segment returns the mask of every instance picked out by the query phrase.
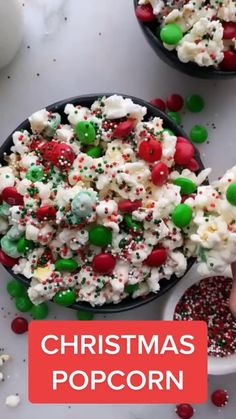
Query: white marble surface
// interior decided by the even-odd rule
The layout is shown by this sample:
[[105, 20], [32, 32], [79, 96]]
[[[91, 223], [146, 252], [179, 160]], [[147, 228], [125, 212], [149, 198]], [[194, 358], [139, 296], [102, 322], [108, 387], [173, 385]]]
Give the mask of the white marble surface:
[[[25, 22], [25, 40], [15, 60], [6, 68], [0, 72], [0, 131], [2, 140], [24, 119], [33, 111], [60, 99], [80, 94], [107, 91], [117, 91], [134, 95], [147, 99], [157, 96], [166, 97], [169, 93], [178, 92], [184, 95], [195, 92], [203, 94], [207, 103], [205, 112], [190, 119], [190, 115], [184, 116], [184, 125], [188, 130], [192, 124], [197, 122], [209, 124], [210, 142], [201, 146], [202, 156], [205, 164], [213, 168], [212, 178], [218, 177], [228, 167], [236, 163], [235, 148], [235, 117], [236, 99], [235, 94], [236, 80], [215, 82], [197, 80], [178, 73], [161, 62], [147, 44], [134, 17], [132, 0], [20, 0], [24, 4]], [[69, 408], [67, 405], [31, 405], [27, 400], [27, 365], [24, 361], [27, 357], [27, 336], [15, 336], [10, 329], [10, 323], [15, 314], [14, 305], [5, 292], [5, 281], [8, 276], [1, 267], [0, 294], [0, 345], [13, 355], [13, 361], [4, 367], [6, 381], [0, 384], [0, 419], [39, 419], [53, 415], [59, 419], [81, 419], [94, 416], [103, 418], [144, 419], [151, 417], [173, 419], [176, 417], [173, 405], [120, 405], [115, 407], [108, 405], [74, 405]], [[205, 405], [197, 406], [196, 419], [214, 418], [231, 419], [235, 418], [236, 400], [235, 375], [223, 377], [209, 377], [209, 392], [220, 387], [229, 389], [230, 395], [230, 404], [220, 412], [210, 402]], [[140, 309], [112, 317], [118, 319], [159, 319], [161, 311], [161, 300], [157, 300], [151, 304]], [[5, 396], [11, 393], [20, 393], [21, 403], [17, 409], [11, 409], [4, 406]], [[51, 305], [51, 318], [74, 318], [74, 312], [67, 310], [56, 312], [55, 307]], [[194, 267], [189, 275], [197, 275]], [[215, 130], [210, 126], [213, 122], [216, 126]], [[43, 383], [39, 383], [39, 391]]]

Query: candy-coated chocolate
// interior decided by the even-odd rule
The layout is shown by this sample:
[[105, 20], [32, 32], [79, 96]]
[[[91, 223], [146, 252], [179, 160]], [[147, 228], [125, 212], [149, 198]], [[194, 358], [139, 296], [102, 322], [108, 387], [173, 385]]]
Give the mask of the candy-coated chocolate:
[[176, 164], [185, 166], [185, 165], [189, 163], [189, 161], [193, 158], [194, 154], [194, 148], [192, 144], [189, 143], [191, 142], [185, 142], [181, 140], [180, 142], [178, 141], [177, 141], [175, 154], [174, 159]]
[[8, 294], [15, 298], [15, 297], [19, 297], [23, 295], [25, 292], [25, 288], [19, 281], [12, 279], [14, 280], [10, 280], [7, 284], [7, 290]]
[[78, 140], [84, 145], [88, 145], [94, 143], [94, 142], [96, 138], [96, 131], [93, 124], [90, 122], [85, 120], [83, 121], [78, 122], [75, 128], [76, 135]]
[[128, 119], [128, 120], [118, 123], [118, 124], [113, 133], [113, 137], [116, 138], [122, 138], [126, 137], [131, 134], [132, 131], [135, 125], [135, 121], [132, 119]]
[[74, 290], [72, 290], [66, 289], [68, 290], [60, 291], [54, 296], [53, 301], [59, 305], [64, 306], [69, 306], [75, 303], [76, 299], [76, 294]]
[[31, 310], [32, 317], [35, 319], [40, 320], [44, 319], [48, 316], [49, 310], [48, 305], [46, 303], [42, 303], [38, 305], [34, 305]]
[[102, 253], [95, 255], [92, 261], [92, 267], [95, 273], [107, 274], [112, 272], [114, 270], [116, 263], [115, 257], [113, 255], [106, 253]]
[[21, 237], [17, 243], [17, 249], [19, 253], [25, 253], [33, 249], [34, 247], [34, 242], [26, 239], [25, 237]]
[[190, 419], [192, 418], [194, 414], [194, 410], [192, 406], [189, 404], [181, 404], [177, 406], [176, 407], [176, 414], [182, 419]]
[[19, 334], [23, 334], [27, 332], [28, 330], [28, 322], [25, 318], [21, 317], [17, 317], [12, 321], [11, 326], [11, 328], [14, 333]]
[[87, 155], [93, 158], [98, 158], [102, 156], [102, 148], [99, 146], [93, 146], [95, 147], [90, 147], [86, 152]]
[[197, 188], [197, 186], [192, 180], [187, 178], [180, 177], [176, 179], [175, 178], [174, 184], [180, 187], [181, 189], [181, 194], [183, 194], [187, 195], [195, 192]]
[[131, 212], [135, 211], [142, 206], [142, 200], [138, 200], [132, 201], [128, 199], [124, 200], [123, 200], [118, 203], [118, 209], [123, 212], [128, 213], [133, 213]]
[[56, 143], [56, 144], [53, 148], [53, 153], [50, 161], [58, 168], [63, 171], [67, 171], [72, 165], [75, 159], [75, 154], [73, 150], [68, 144], [62, 143]]
[[177, 112], [181, 110], [184, 104], [184, 99], [178, 94], [171, 94], [167, 99], [167, 106], [170, 111], [172, 111]]
[[124, 222], [127, 228], [135, 231], [139, 231], [143, 227], [143, 223], [132, 219], [132, 214], [125, 214], [124, 217]]
[[78, 263], [73, 259], [58, 259], [55, 263], [55, 270], [61, 272], [74, 272], [78, 267]]
[[224, 22], [222, 23], [224, 31], [223, 34], [223, 39], [228, 40], [233, 40], [231, 39], [236, 38], [236, 22]]
[[236, 182], [234, 182], [230, 184], [227, 189], [226, 193], [226, 197], [228, 201], [231, 205], [236, 206]]
[[95, 315], [91, 312], [85, 311], [77, 311], [76, 315], [77, 319], [82, 321], [89, 320], [93, 320], [94, 316]]
[[195, 172], [199, 171], [200, 167], [199, 164], [196, 159], [192, 158], [193, 159], [190, 159], [188, 163], [184, 166], [187, 168], [191, 171]]
[[169, 174], [169, 169], [167, 165], [163, 162], [158, 162], [154, 167], [151, 174], [152, 182], [157, 186], [161, 186], [165, 184], [167, 182]]
[[181, 124], [181, 115], [177, 112], [170, 111], [168, 113], [167, 111], [167, 115], [178, 125]]
[[222, 62], [221, 61], [220, 66], [223, 70], [230, 71], [236, 71], [236, 52], [234, 51], [228, 50], [224, 52], [224, 58]]
[[89, 231], [89, 242], [94, 245], [103, 247], [108, 245], [111, 244], [112, 240], [112, 233], [110, 229], [101, 225], [98, 225], [94, 227]]
[[126, 285], [124, 291], [126, 293], [130, 295], [131, 295], [136, 291], [139, 289], [139, 284], [128, 284], [130, 285]]
[[56, 218], [56, 211], [55, 207], [49, 206], [51, 205], [46, 204], [38, 208], [36, 212], [36, 216], [40, 221], [44, 221], [54, 219]]
[[33, 305], [29, 298], [27, 294], [20, 296], [16, 298], [15, 303], [17, 310], [21, 312], [26, 312], [30, 311]]
[[151, 138], [152, 139], [142, 141], [139, 146], [139, 157], [144, 160], [151, 163], [155, 162], [160, 160], [162, 156], [162, 148], [161, 144], [158, 140]]
[[156, 18], [155, 14], [153, 13], [153, 9], [151, 5], [152, 4], [146, 4], [144, 5], [138, 5], [136, 8], [136, 15], [139, 20], [146, 23], [154, 21]]
[[190, 138], [193, 142], [198, 143], [202, 143], [206, 141], [208, 137], [208, 132], [206, 128], [202, 125], [197, 125], [193, 126], [190, 132]]
[[192, 219], [192, 209], [189, 205], [185, 204], [178, 204], [175, 208], [172, 214], [172, 221], [177, 227], [182, 228], [183, 228], [189, 225]]
[[41, 181], [43, 179], [44, 175], [44, 170], [42, 166], [32, 165], [28, 170], [26, 174], [26, 178], [32, 181], [33, 182]]
[[194, 94], [189, 96], [188, 96], [186, 100], [186, 107], [189, 111], [194, 112], [200, 112], [204, 109], [205, 105], [205, 102], [201, 95]]
[[152, 99], [150, 102], [151, 104], [159, 109], [164, 112], [165, 112], [166, 108], [166, 105], [164, 101], [160, 98], [154, 98], [156, 99]]
[[2, 194], [1, 196], [3, 201], [7, 202], [10, 206], [14, 206], [18, 205], [20, 206], [24, 204], [23, 196], [17, 192], [16, 188], [14, 186], [12, 187], [7, 187], [3, 189]]
[[152, 267], [158, 267], [162, 265], [166, 262], [167, 258], [167, 251], [165, 248], [161, 247], [158, 247], [154, 249], [145, 261], [144, 263], [149, 266]]
[[174, 45], [179, 43], [183, 36], [183, 33], [180, 26], [174, 23], [170, 23], [163, 26], [160, 32], [160, 37], [163, 42], [169, 45]]
[[13, 267], [16, 263], [17, 265], [18, 259], [14, 258], [13, 258], [9, 256], [1, 249], [0, 250], [0, 263], [7, 267]]
[[211, 400], [214, 405], [218, 407], [223, 407], [227, 405], [229, 398], [227, 390], [222, 389], [218, 389], [213, 392], [211, 396]]

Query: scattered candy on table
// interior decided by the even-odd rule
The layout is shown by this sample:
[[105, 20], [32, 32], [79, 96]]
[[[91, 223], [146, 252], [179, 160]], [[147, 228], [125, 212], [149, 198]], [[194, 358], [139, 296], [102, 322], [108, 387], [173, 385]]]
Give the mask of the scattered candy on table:
[[11, 326], [11, 328], [14, 333], [19, 334], [23, 334], [28, 331], [28, 322], [25, 318], [21, 317], [17, 317], [12, 321]]
[[191, 405], [189, 404], [181, 404], [176, 406], [176, 414], [182, 419], [191, 419], [194, 415], [195, 411]]
[[228, 392], [227, 390], [219, 389], [213, 392], [211, 396], [211, 400], [214, 405], [221, 408], [222, 407], [226, 406], [228, 404], [229, 398]]

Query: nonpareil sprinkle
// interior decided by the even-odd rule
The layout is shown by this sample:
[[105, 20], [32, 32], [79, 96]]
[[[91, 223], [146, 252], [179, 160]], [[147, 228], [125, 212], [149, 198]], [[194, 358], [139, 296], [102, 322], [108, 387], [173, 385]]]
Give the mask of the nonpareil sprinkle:
[[216, 357], [224, 357], [236, 353], [236, 321], [232, 315], [229, 308], [229, 299], [232, 286], [232, 279], [221, 276], [213, 276], [202, 280], [188, 289], [182, 297], [175, 309], [174, 320], [202, 320], [206, 322], [208, 326], [208, 355]]

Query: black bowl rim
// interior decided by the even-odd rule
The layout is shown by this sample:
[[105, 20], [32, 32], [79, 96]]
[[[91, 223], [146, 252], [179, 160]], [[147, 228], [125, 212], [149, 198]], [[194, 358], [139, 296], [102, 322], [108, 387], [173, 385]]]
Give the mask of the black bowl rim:
[[[156, 293], [149, 293], [147, 296], [134, 299], [128, 297], [117, 304], [112, 303], [94, 307], [86, 302], [77, 302], [68, 308], [70, 308], [77, 310], [81, 310], [96, 313], [106, 314], [111, 313], [117, 313], [130, 310], [144, 305], [160, 297], [176, 285], [181, 279], [188, 272], [195, 262], [195, 258], [189, 258], [185, 274], [181, 278], [177, 278], [174, 274], [172, 279], [166, 280], [161, 280], [160, 283], [165, 282], [164, 286], [161, 285], [160, 290]], [[133, 102], [138, 104], [147, 108], [147, 116], [150, 115], [162, 118], [165, 126], [171, 130], [178, 136], [188, 138], [186, 134], [182, 128], [178, 126], [163, 112], [149, 103], [142, 99], [137, 98], [133, 96], [120, 93], [100, 93], [94, 94], [80, 95], [59, 101], [46, 107], [47, 111], [59, 111], [64, 110], [65, 105], [69, 103], [76, 105], [90, 106], [98, 97], [109, 96], [116, 94], [133, 100]], [[12, 134], [16, 131], [24, 129], [29, 129], [30, 125], [28, 119], [26, 119], [9, 135], [0, 148], [0, 163], [4, 164], [4, 153], [8, 153], [13, 143], [12, 140]], [[3, 265], [10, 275], [21, 282], [26, 286], [29, 287], [30, 280], [19, 274], [14, 274], [13, 269]], [[195, 146], [195, 157], [199, 164], [200, 168], [199, 170], [203, 170], [204, 166], [201, 159], [198, 151]]]
[[[153, 31], [151, 25], [147, 23], [141, 21], [136, 17], [141, 28], [145, 36], [152, 47], [160, 58], [169, 65], [177, 70], [190, 76], [199, 78], [208, 79], [228, 79], [236, 77], [236, 71], [228, 71], [218, 70], [211, 67], [201, 67], [194, 63], [184, 63], [179, 60], [175, 52], [167, 50], [163, 45], [163, 44]], [[134, 10], [138, 6], [139, 0], [134, 0]]]

